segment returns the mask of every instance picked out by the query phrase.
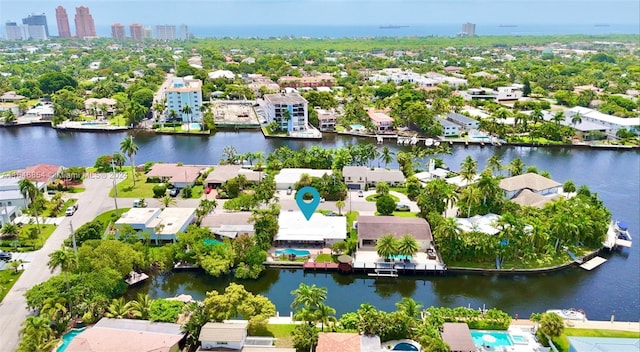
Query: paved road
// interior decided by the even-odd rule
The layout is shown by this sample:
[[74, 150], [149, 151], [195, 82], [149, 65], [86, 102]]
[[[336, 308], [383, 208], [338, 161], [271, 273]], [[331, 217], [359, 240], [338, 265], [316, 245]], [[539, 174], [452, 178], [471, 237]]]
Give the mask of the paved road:
[[108, 178], [96, 178], [84, 181], [87, 191], [77, 194], [79, 209], [73, 216], [65, 218], [41, 249], [33, 253], [32, 260], [11, 290], [0, 304], [0, 352], [10, 352], [16, 350], [19, 342], [19, 335], [21, 324], [29, 314], [26, 305], [24, 294], [27, 290], [35, 285], [45, 281], [53, 275], [47, 267], [48, 257], [50, 253], [60, 248], [63, 242], [70, 235], [70, 222], [76, 228], [85, 223], [94, 219], [97, 215], [114, 207], [113, 200], [107, 196], [113, 181]]

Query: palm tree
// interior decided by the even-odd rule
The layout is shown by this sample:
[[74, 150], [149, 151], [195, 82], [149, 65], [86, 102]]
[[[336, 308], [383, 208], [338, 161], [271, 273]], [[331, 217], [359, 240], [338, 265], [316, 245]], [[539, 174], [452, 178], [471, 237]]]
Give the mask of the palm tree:
[[479, 203], [481, 195], [481, 192], [479, 188], [474, 186], [470, 186], [465, 188], [464, 188], [461, 194], [461, 198], [466, 202], [467, 208], [467, 217], [470, 217], [472, 203], [473, 204]]
[[449, 242], [457, 241], [460, 237], [460, 230], [457, 222], [455, 218], [447, 217], [435, 228], [434, 233], [438, 239], [444, 239]]
[[41, 309], [40, 308], [40, 313], [46, 315], [58, 328], [56, 329], [60, 330], [60, 327], [65, 328], [69, 317], [69, 312], [67, 308], [68, 302], [65, 298], [61, 297], [54, 298], [50, 297], [45, 300]]
[[3, 235], [2, 237], [10, 238], [15, 237], [18, 233], [19, 231], [18, 226], [11, 222], [7, 222], [1, 227], [0, 231]]
[[544, 115], [540, 109], [538, 108], [537, 108], [530, 114], [531, 119], [534, 123], [538, 123], [542, 121], [544, 116]]
[[330, 326], [328, 324], [337, 322], [337, 320], [334, 315], [335, 315], [336, 311], [335, 309], [329, 306], [324, 303], [320, 303], [317, 308], [316, 313], [316, 319], [321, 322], [321, 331], [324, 331], [324, 325]]
[[112, 159], [116, 167], [121, 170], [121, 169], [124, 165], [126, 161], [125, 157], [122, 153], [118, 152], [114, 152], [113, 156], [112, 154]]
[[100, 111], [103, 117], [106, 117], [107, 115], [109, 105], [105, 103], [100, 103], [102, 104], [99, 104], [98, 108]]
[[510, 176], [517, 176], [522, 174], [526, 166], [524, 162], [519, 158], [515, 158], [507, 165], [506, 169], [509, 170]]
[[71, 293], [70, 289], [69, 272], [74, 270], [78, 267], [77, 257], [76, 253], [69, 249], [62, 246], [60, 250], [55, 251], [49, 254], [49, 260], [47, 264], [52, 273], [59, 268], [63, 272], [64, 272], [67, 291], [67, 295], [70, 302]]
[[228, 145], [223, 148], [222, 155], [222, 160], [224, 164], [235, 164], [236, 161], [238, 157], [238, 153], [234, 146], [230, 145]]
[[29, 201], [29, 203], [33, 203], [32, 206], [36, 222], [37, 233], [40, 234], [38, 206], [36, 203], [36, 201], [41, 195], [39, 190], [35, 184], [30, 180], [26, 179], [23, 179], [18, 182], [20, 192], [25, 199]]
[[413, 256], [417, 253], [419, 249], [419, 245], [416, 239], [410, 234], [406, 234], [400, 238], [397, 244], [397, 249], [398, 253], [407, 257]]
[[167, 208], [171, 206], [176, 204], [176, 200], [168, 195], [166, 195], [160, 199], [160, 201], [163, 206], [163, 208]]
[[143, 320], [147, 320], [149, 316], [149, 311], [153, 300], [151, 300], [147, 294], [138, 293], [136, 300], [133, 300], [129, 302], [131, 309], [131, 315], [136, 318]]
[[37, 316], [30, 316], [22, 323], [23, 327], [21, 334], [22, 338], [27, 338], [34, 342], [34, 345], [39, 345], [51, 341], [55, 336], [53, 331], [51, 327], [51, 322], [46, 315], [41, 315]]
[[91, 104], [91, 111], [93, 112], [95, 120], [96, 118], [97, 120], [98, 106], [99, 105], [97, 101], [93, 101]]
[[343, 214], [341, 212], [343, 208], [344, 210], [345, 205], [345, 202], [342, 200], [338, 200], [336, 203], [336, 207], [340, 216]]
[[184, 105], [182, 108], [181, 112], [187, 115], [188, 125], [187, 123], [188, 131], [189, 133], [190, 131], [191, 120], [192, 108], [189, 106], [191, 105]]
[[394, 158], [394, 152], [393, 152], [386, 146], [385, 145], [382, 149], [381, 154], [381, 158], [386, 168], [388, 164], [392, 162]]
[[301, 283], [297, 289], [291, 291], [291, 294], [295, 296], [291, 306], [296, 309], [296, 316], [309, 323], [317, 320], [317, 312], [319, 308], [325, 302], [327, 294], [327, 289], [323, 287], [316, 287], [315, 284], [311, 286]]
[[121, 141], [120, 146], [120, 151], [126, 155], [127, 155], [131, 163], [132, 169], [133, 185], [135, 188], [135, 172], [136, 174], [135, 166], [134, 157], [138, 150], [138, 145], [134, 143], [132, 135], [126, 137]]
[[502, 170], [503, 166], [502, 167], [501, 161], [498, 155], [497, 154], [493, 154], [487, 161], [487, 168], [489, 168], [494, 173], [496, 173]]
[[565, 117], [563, 112], [561, 111], [559, 111], [555, 113], [552, 119], [556, 124], [557, 125], [559, 125], [563, 120], [564, 122], [564, 117]]
[[460, 175], [463, 181], [466, 181], [468, 185], [474, 178], [477, 173], [477, 162], [472, 157], [468, 155], [461, 164], [461, 168]]
[[571, 122], [574, 127], [575, 128], [577, 124], [583, 123], [582, 122], [582, 117], [580, 113], [574, 113], [571, 118]]
[[388, 183], [383, 181], [381, 181], [377, 183], [376, 188], [376, 193], [381, 196], [384, 196], [389, 194], [390, 188]]
[[398, 311], [402, 312], [411, 318], [415, 318], [419, 317], [421, 309], [422, 309], [422, 305], [417, 302], [411, 298], [407, 297], [403, 297], [401, 301], [400, 301], [395, 304], [398, 310]]
[[125, 303], [124, 298], [120, 297], [122, 298], [117, 299], [113, 299], [111, 303], [107, 308], [107, 310], [104, 315], [104, 317], [121, 319], [129, 317], [132, 313], [132, 308], [130, 302]]
[[398, 253], [398, 247], [396, 238], [391, 234], [384, 234], [377, 240], [376, 245], [376, 250], [378, 255], [386, 259]]

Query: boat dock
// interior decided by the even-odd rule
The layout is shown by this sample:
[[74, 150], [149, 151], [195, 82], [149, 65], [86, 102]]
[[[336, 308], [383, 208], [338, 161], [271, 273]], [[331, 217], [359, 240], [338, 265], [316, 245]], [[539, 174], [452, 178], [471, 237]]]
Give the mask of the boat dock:
[[610, 224], [607, 232], [605, 241], [602, 243], [604, 248], [611, 250], [617, 247], [623, 247], [630, 248], [632, 245], [632, 240], [631, 236], [628, 232], [626, 224], [618, 221], [612, 222]]
[[579, 266], [583, 269], [590, 271], [599, 266], [607, 261], [607, 259], [597, 256]]
[[149, 276], [145, 273], [138, 273], [134, 271], [132, 271], [125, 280], [126, 283], [130, 286], [134, 285], [145, 280], [149, 278]]

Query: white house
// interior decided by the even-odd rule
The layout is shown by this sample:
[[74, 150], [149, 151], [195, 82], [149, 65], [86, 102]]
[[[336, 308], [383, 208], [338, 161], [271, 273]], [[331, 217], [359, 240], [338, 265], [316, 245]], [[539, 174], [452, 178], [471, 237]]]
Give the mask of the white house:
[[619, 130], [623, 128], [635, 133], [640, 132], [640, 117], [630, 118], [623, 118], [602, 113], [595, 110], [583, 107], [573, 107], [567, 111], [567, 115], [572, 117], [576, 114], [580, 114], [582, 120], [597, 123], [605, 126], [611, 129], [611, 133], [614, 134]]
[[230, 350], [240, 350], [243, 348], [247, 335], [247, 322], [226, 323], [212, 322], [207, 322], [201, 329], [199, 337], [199, 341], [201, 342], [201, 350], [210, 350], [222, 348]]
[[522, 97], [523, 93], [520, 87], [515, 85], [504, 87], [498, 87], [496, 91], [497, 91], [496, 101], [500, 102], [501, 101], [512, 101], [517, 100]]
[[392, 186], [396, 186], [405, 182], [405, 178], [403, 173], [400, 170], [396, 169], [387, 170], [386, 168], [371, 168], [364, 166], [345, 166], [343, 169], [343, 178], [345, 183], [349, 189], [363, 189], [367, 186], [375, 187], [380, 182], [385, 182]]
[[454, 136], [458, 136], [459, 134], [458, 125], [448, 120], [446, 120], [442, 118], [436, 117], [436, 120], [442, 125], [443, 131], [443, 136], [447, 137]]
[[17, 217], [21, 215], [22, 215], [22, 213], [19, 207], [15, 206], [8, 206], [6, 202], [0, 200], [0, 227], [6, 223], [11, 222]]
[[347, 236], [347, 222], [345, 216], [325, 216], [320, 213], [314, 213], [308, 221], [301, 211], [282, 211], [278, 217], [279, 229], [274, 239], [278, 244], [287, 246], [291, 243], [307, 243], [320, 244], [327, 246], [339, 241], [345, 240]]
[[19, 116], [19, 107], [17, 104], [13, 103], [0, 103], [0, 115], [6, 111], [11, 111], [15, 117]]
[[139, 233], [139, 238], [143, 238], [141, 233], [145, 232], [149, 234], [151, 240], [153, 240], [157, 243], [161, 241], [176, 241], [176, 234], [186, 230], [187, 226], [192, 223], [195, 217], [195, 208], [166, 208], [162, 210], [158, 208], [131, 208], [118, 219], [115, 224], [116, 229], [129, 225]]
[[276, 183], [276, 189], [280, 190], [293, 189], [295, 183], [299, 181], [302, 175], [303, 174], [307, 174], [312, 177], [317, 177], [319, 178], [326, 174], [331, 175], [333, 170], [323, 169], [311, 169], [297, 168], [293, 169], [285, 168], [286, 169], [281, 169], [279, 173], [275, 176], [274, 180]]
[[14, 206], [20, 208], [26, 208], [29, 203], [27, 199], [25, 199], [20, 191], [19, 184], [20, 178], [16, 177], [4, 177], [0, 179], [0, 207], [9, 207]]
[[467, 130], [467, 131], [471, 130], [478, 129], [479, 123], [478, 121], [467, 116], [456, 113], [449, 113], [446, 115], [446, 119], [460, 126], [463, 130]]
[[522, 191], [527, 190], [538, 195], [547, 196], [558, 194], [562, 186], [562, 184], [556, 181], [534, 173], [527, 173], [521, 175], [505, 178], [501, 180], [499, 186], [505, 193], [506, 198], [511, 199], [518, 196]]

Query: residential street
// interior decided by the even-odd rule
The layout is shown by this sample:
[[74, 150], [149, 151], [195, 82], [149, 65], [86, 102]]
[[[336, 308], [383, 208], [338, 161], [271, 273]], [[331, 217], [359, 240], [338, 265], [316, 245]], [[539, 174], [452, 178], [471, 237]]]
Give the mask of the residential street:
[[94, 219], [97, 215], [114, 207], [113, 199], [108, 197], [108, 193], [112, 185], [112, 179], [96, 177], [97, 178], [85, 180], [86, 191], [81, 193], [77, 194], [79, 209], [73, 216], [65, 218], [41, 249], [33, 253], [31, 262], [26, 268], [24, 272], [0, 305], [0, 352], [11, 352], [16, 350], [19, 342], [19, 335], [21, 324], [26, 318], [29, 313], [26, 307], [26, 301], [23, 295], [27, 290], [35, 285], [45, 281], [53, 275], [47, 265], [49, 254], [60, 248], [63, 242], [70, 234], [70, 223], [76, 228], [85, 223]]

